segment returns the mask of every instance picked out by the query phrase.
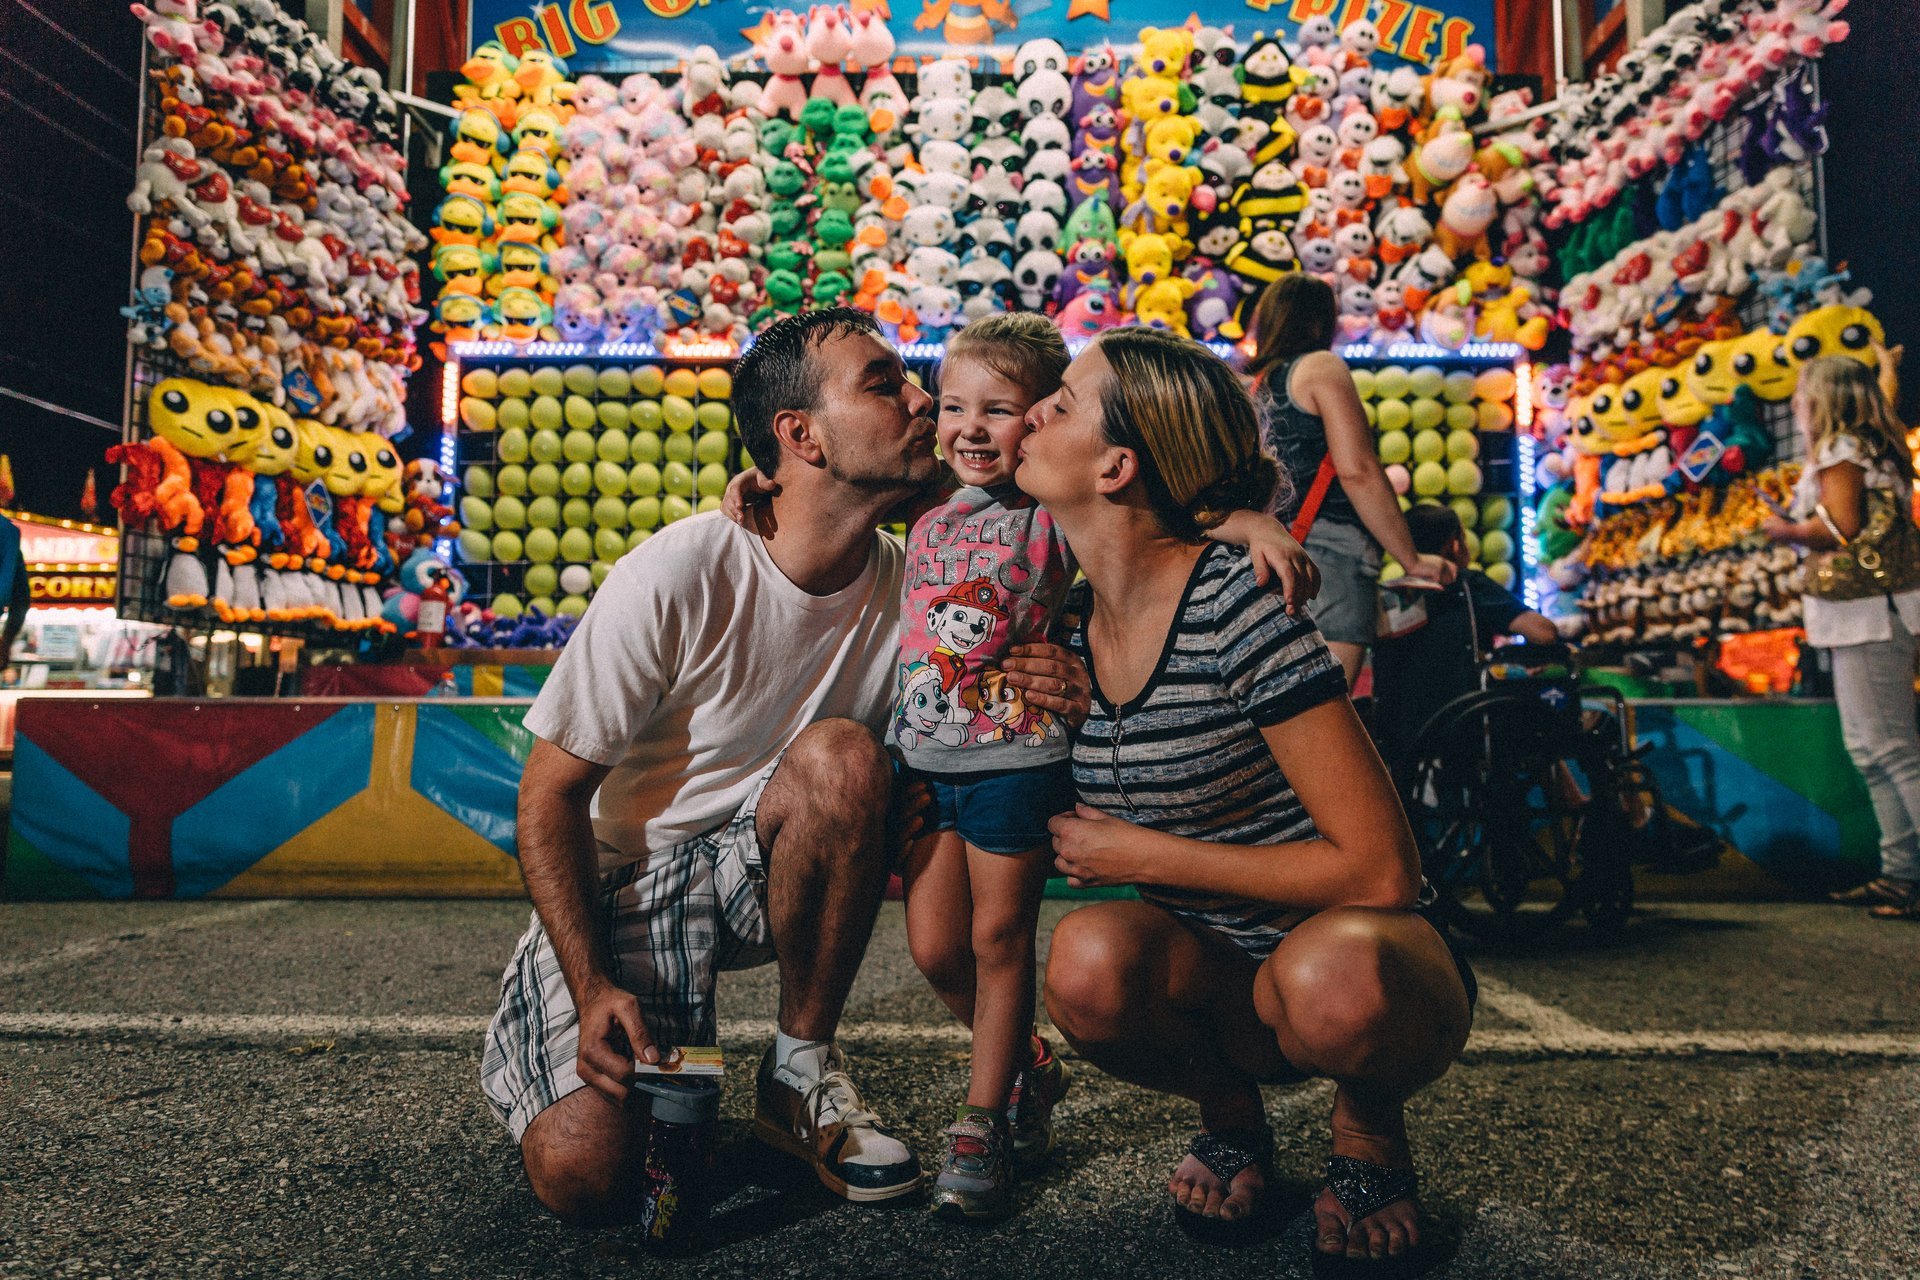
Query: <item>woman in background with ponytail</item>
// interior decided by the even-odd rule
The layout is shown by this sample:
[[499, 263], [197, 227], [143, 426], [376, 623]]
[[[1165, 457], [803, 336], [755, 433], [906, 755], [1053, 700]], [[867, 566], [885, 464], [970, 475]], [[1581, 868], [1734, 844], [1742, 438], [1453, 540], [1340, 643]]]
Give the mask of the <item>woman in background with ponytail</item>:
[[1262, 450], [1253, 403], [1233, 372], [1202, 345], [1157, 330], [1108, 330], [1069, 367], [1060, 391], [1031, 410], [1016, 482], [1046, 506], [1078, 552], [1086, 582], [1069, 593], [1061, 631], [1091, 673], [1093, 711], [1072, 744], [1072, 770], [1081, 805], [1050, 823], [1057, 868], [1076, 885], [1137, 885], [1141, 900], [1099, 902], [1068, 914], [1053, 932], [1045, 998], [1055, 1024], [1086, 1059], [1118, 1078], [1195, 1101], [1202, 1129], [1168, 1185], [1178, 1212], [1208, 1232], [1243, 1232], [1268, 1197], [1272, 1147], [1259, 1085], [1328, 1076], [1337, 1082], [1327, 1186], [1314, 1205], [1316, 1248], [1349, 1258], [1400, 1255], [1419, 1240], [1415, 1177], [1402, 1116], [1406, 1098], [1443, 1074], [1464, 1046], [1471, 1017], [1471, 974], [1416, 909], [1422, 888], [1415, 845], [1389, 779], [1350, 703], [1341, 669], [1313, 624], [1256, 583], [1246, 552], [1203, 537], [1232, 510], [1269, 503], [1280, 473]]

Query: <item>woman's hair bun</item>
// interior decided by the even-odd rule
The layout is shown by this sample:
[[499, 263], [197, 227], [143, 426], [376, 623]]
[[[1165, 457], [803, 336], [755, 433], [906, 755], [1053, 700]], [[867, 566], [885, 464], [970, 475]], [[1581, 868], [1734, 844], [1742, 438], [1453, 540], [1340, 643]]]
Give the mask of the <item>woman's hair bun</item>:
[[1280, 481], [1281, 472], [1275, 460], [1264, 453], [1255, 453], [1244, 459], [1225, 475], [1201, 491], [1186, 507], [1194, 522], [1202, 530], [1214, 528], [1234, 512], [1240, 510], [1267, 511]]

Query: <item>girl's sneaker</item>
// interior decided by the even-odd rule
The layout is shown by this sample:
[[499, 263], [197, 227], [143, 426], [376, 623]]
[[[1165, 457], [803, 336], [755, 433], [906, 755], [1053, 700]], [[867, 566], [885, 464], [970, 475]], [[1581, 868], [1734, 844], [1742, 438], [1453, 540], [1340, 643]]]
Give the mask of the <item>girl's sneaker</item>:
[[1054, 1106], [1066, 1095], [1070, 1084], [1070, 1076], [1064, 1063], [1057, 1058], [1044, 1038], [1033, 1035], [1031, 1061], [1016, 1077], [1007, 1113], [1011, 1134], [1012, 1157], [1016, 1168], [1022, 1172], [1029, 1172], [1043, 1165], [1049, 1157], [1055, 1140], [1051, 1117]]
[[1011, 1209], [1010, 1137], [1004, 1116], [991, 1110], [963, 1105], [958, 1109], [955, 1120], [944, 1132], [944, 1150], [932, 1193], [932, 1210], [940, 1217], [955, 1220], [984, 1220], [1002, 1217]]

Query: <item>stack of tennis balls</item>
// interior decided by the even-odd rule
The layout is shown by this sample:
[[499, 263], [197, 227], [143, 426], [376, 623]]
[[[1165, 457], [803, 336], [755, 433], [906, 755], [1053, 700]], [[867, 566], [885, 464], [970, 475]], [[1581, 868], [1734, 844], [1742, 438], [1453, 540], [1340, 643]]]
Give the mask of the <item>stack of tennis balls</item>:
[[[1514, 424], [1515, 373], [1507, 368], [1448, 371], [1434, 365], [1387, 365], [1372, 369], [1358, 368], [1352, 372], [1368, 421], [1376, 431], [1377, 452], [1404, 511], [1416, 503], [1447, 503], [1460, 517], [1472, 563], [1506, 587], [1513, 581], [1512, 503], [1504, 496], [1484, 495], [1478, 432], [1510, 431]], [[1404, 571], [1388, 558], [1380, 580], [1390, 582]]]
[[498, 616], [516, 617], [529, 608], [578, 617], [617, 559], [666, 524], [718, 507], [738, 455], [732, 427], [730, 374], [724, 367], [552, 364], [471, 367], [460, 381], [461, 555], [468, 564], [504, 567], [492, 599], [479, 601]]

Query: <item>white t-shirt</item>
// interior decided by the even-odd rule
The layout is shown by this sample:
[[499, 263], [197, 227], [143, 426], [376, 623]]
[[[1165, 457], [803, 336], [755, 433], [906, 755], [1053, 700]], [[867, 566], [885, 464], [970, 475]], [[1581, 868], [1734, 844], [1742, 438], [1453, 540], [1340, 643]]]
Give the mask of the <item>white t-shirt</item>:
[[[1878, 596], [1846, 601], [1830, 601], [1803, 594], [1803, 618], [1808, 643], [1820, 647], [1838, 647], [1885, 640], [1892, 638], [1891, 617], [1896, 610], [1908, 631], [1920, 635], [1920, 587], [1888, 597]], [[1872, 463], [1854, 437], [1839, 434], [1820, 447], [1809, 461], [1797, 485], [1791, 510], [1797, 520], [1811, 517], [1820, 500], [1820, 472], [1844, 461], [1862, 467], [1866, 488], [1902, 490], [1907, 483], [1889, 466]]]
[[577, 756], [613, 768], [594, 797], [592, 815], [603, 873], [716, 828], [735, 815], [755, 779], [803, 728], [824, 718], [846, 717], [882, 732], [891, 707], [898, 640], [898, 585], [905, 565], [901, 542], [877, 531], [865, 570], [851, 585], [829, 596], [813, 596], [792, 583], [773, 562], [761, 537], [713, 512], [672, 524], [619, 560], [597, 593], [524, 721], [527, 730]]

